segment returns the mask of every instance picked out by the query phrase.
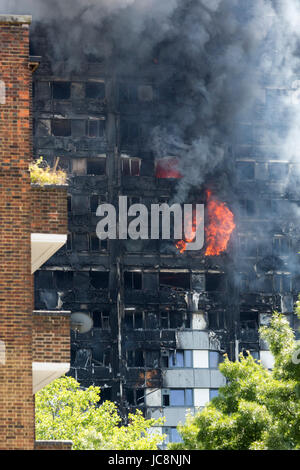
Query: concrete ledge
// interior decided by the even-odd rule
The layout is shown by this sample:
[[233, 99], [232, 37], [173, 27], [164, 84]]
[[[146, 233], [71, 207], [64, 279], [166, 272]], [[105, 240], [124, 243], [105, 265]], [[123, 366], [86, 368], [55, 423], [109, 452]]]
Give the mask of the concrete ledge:
[[73, 441], [57, 441], [53, 440], [49, 441], [39, 440], [35, 442], [35, 450], [72, 450]]
[[7, 14], [5, 15], [0, 15], [0, 23], [13, 24], [31, 24], [32, 20], [32, 16], [28, 15], [13, 15]]

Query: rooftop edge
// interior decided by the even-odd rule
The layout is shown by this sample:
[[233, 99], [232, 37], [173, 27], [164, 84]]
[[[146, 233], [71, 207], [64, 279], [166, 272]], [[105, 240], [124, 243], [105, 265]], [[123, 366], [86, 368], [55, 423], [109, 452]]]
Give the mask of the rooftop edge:
[[0, 14], [0, 24], [31, 24], [32, 20], [32, 16], [30, 15], [22, 15], [4, 14], [6, 15]]

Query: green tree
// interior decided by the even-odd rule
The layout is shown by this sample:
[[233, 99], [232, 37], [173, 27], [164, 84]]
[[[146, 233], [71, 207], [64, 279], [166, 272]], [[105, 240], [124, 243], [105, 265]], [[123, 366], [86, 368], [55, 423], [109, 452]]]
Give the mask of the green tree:
[[105, 450], [139, 450], [143, 449], [152, 450], [157, 449], [157, 445], [163, 441], [164, 437], [155, 430], [152, 426], [162, 426], [162, 420], [146, 420], [139, 410], [128, 416], [129, 424], [125, 426], [121, 425], [121, 419], [116, 405], [108, 400], [99, 405], [100, 395], [100, 388], [92, 386], [87, 389], [82, 389], [77, 381], [73, 378], [64, 376], [54, 381], [36, 394], [36, 440], [73, 440], [73, 449], [80, 450], [98, 449]]
[[[185, 424], [177, 426], [184, 442], [169, 444], [170, 449], [225, 450], [271, 450], [280, 449], [285, 450], [300, 449], [300, 364], [298, 364], [300, 358], [299, 347], [293, 332], [284, 316], [275, 312], [269, 326], [260, 328], [260, 335], [268, 343], [275, 360], [274, 368], [270, 371], [265, 368], [249, 354], [245, 357], [241, 354], [238, 361], [232, 362], [225, 356], [224, 362], [220, 364], [219, 368], [227, 380], [227, 384], [220, 388], [218, 397], [214, 398], [205, 408], [194, 416], [188, 415]], [[300, 302], [296, 308], [300, 311]]]

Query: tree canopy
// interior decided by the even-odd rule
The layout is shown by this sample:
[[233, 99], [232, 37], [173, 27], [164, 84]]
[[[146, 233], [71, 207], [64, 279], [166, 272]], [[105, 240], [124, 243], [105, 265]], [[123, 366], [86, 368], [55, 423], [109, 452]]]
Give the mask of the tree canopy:
[[36, 394], [36, 440], [73, 440], [73, 449], [82, 450], [156, 450], [158, 445], [165, 438], [155, 430], [152, 426], [162, 426], [162, 420], [146, 420], [143, 416], [141, 411], [137, 410], [135, 414], [129, 414], [128, 419], [129, 423], [127, 426], [121, 425], [121, 418], [116, 405], [108, 400], [100, 405], [100, 387], [91, 386], [86, 389], [81, 388], [79, 383], [74, 378], [64, 376], [54, 381]]
[[[169, 449], [225, 450], [287, 450], [300, 449], [300, 345], [296, 342], [294, 333], [285, 317], [275, 311], [269, 326], [261, 327], [260, 332], [261, 338], [267, 342], [275, 360], [273, 370], [267, 370], [260, 362], [255, 360], [249, 353], [245, 356], [240, 354], [239, 361], [233, 362], [225, 356], [224, 362], [219, 365], [219, 369], [227, 379], [227, 384], [219, 389], [219, 395], [194, 416], [188, 415], [186, 422], [178, 426], [183, 442], [170, 444]], [[296, 306], [299, 313], [300, 304]]]

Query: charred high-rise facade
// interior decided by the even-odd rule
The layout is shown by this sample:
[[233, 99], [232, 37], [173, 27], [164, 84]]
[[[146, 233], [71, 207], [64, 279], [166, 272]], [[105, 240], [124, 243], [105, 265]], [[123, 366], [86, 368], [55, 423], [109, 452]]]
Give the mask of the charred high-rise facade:
[[[225, 352], [233, 360], [247, 350], [268, 367], [272, 367], [272, 358], [266, 345], [259, 340], [258, 328], [269, 320], [274, 308], [288, 316], [293, 327], [297, 327], [293, 307], [300, 288], [299, 247], [299, 152], [296, 135], [299, 100], [298, 96], [297, 57], [292, 51], [294, 34], [285, 35], [284, 26], [288, 20], [280, 9], [280, 2], [181, 1], [161, 5], [153, 0], [150, 8], [138, 9], [137, 2], [119, 2], [117, 11], [105, 11], [80, 9], [80, 1], [74, 2], [74, 15], [65, 15], [60, 6], [61, 25], [53, 13], [37, 23], [32, 34], [32, 54], [40, 64], [35, 74], [33, 96], [35, 157], [43, 156], [48, 163], [65, 169], [69, 176], [69, 242], [38, 271], [35, 282], [35, 308], [41, 310], [60, 309], [88, 314], [93, 320], [93, 329], [83, 334], [72, 332], [72, 354], [71, 373], [84, 387], [93, 384], [101, 387], [102, 398], [116, 401], [125, 417], [128, 410], [141, 408], [147, 417], [166, 417], [164, 429], [170, 440], [177, 440], [176, 425], [185, 419], [186, 410], [204, 406], [225, 382], [217, 367]], [[98, 205], [107, 202], [118, 208], [119, 196], [128, 196], [128, 204], [195, 203], [205, 204], [205, 245], [201, 251], [188, 251], [174, 240], [99, 240], [96, 234]], [[280, 58], [285, 49], [285, 69]]]

